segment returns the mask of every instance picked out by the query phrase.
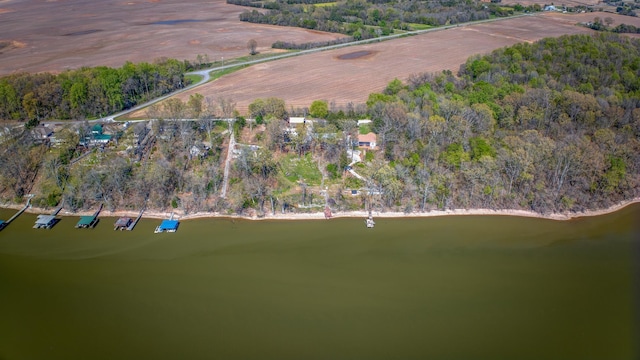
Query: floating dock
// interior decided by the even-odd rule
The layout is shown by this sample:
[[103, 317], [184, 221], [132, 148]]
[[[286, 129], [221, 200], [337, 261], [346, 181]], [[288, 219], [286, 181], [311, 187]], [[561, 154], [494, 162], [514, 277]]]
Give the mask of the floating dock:
[[375, 226], [375, 222], [371, 213], [370, 211], [368, 218], [365, 219], [365, 223], [367, 228], [373, 228]]
[[128, 230], [129, 226], [133, 223], [133, 219], [132, 219], [128, 217], [120, 217], [114, 224], [114, 230]]
[[125, 230], [129, 231], [133, 230], [139, 220], [140, 220], [145, 209], [142, 209], [139, 214], [135, 220], [129, 217], [122, 217], [118, 218], [116, 222], [114, 224], [114, 230]]
[[103, 207], [102, 203], [99, 208], [93, 215], [89, 216], [81, 216], [79, 221], [78, 222], [75, 227], [78, 228], [94, 228], [98, 222], [99, 221], [98, 216]]
[[35, 224], [32, 228], [41, 229], [50, 229], [60, 220], [55, 216], [57, 215], [38, 215]]
[[173, 220], [173, 213], [170, 218], [171, 219], [164, 219], [160, 225], [156, 227], [154, 233], [172, 232], [176, 232], [178, 228], [179, 224], [179, 220]]
[[77, 228], [94, 228], [98, 221], [97, 217], [93, 216], [81, 216], [79, 221], [78, 222], [75, 226]]
[[57, 214], [61, 211], [63, 206], [61, 204], [61, 206], [51, 213], [51, 215], [38, 215], [35, 224], [32, 228], [39, 229], [51, 229], [60, 219], [56, 218]]

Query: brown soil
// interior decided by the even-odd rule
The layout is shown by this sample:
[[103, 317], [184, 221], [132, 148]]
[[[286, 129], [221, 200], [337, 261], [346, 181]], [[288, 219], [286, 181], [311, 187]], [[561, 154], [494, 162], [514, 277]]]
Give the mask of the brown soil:
[[[258, 52], [265, 53], [276, 52], [269, 47], [276, 40], [296, 42], [322, 41], [338, 38], [342, 35], [301, 29], [244, 23], [237, 19], [242, 7], [227, 5], [224, 0], [196, 3], [177, 0], [124, 1], [110, 0], [100, 1], [78, 0], [40, 1], [34, 0], [5, 0], [0, 15], [0, 42], [6, 45], [0, 51], [0, 75], [21, 71], [35, 72], [52, 71], [98, 65], [119, 66], [126, 62], [152, 61], [161, 57], [194, 60], [199, 53], [215, 60], [248, 55], [246, 42], [254, 37], [258, 42]], [[240, 112], [245, 114], [248, 106], [255, 98], [277, 97], [285, 100], [288, 108], [306, 108], [315, 100], [326, 100], [335, 105], [364, 103], [370, 93], [380, 91], [394, 78], [404, 80], [412, 74], [448, 70], [455, 72], [471, 55], [487, 53], [495, 49], [521, 42], [532, 42], [545, 37], [593, 32], [575, 24], [591, 21], [597, 16], [602, 18], [611, 17], [616, 25], [622, 23], [640, 26], [640, 19], [604, 13], [567, 14], [548, 12], [540, 15], [467, 26], [389, 41], [340, 49], [255, 65], [178, 96], [184, 100], [195, 91], [213, 99], [225, 97], [235, 101]]]
[[486, 54], [495, 49], [521, 42], [533, 42], [545, 37], [555, 37], [567, 34], [585, 34], [594, 32], [576, 24], [581, 22], [590, 21], [600, 13], [583, 14], [579, 16], [559, 13], [547, 13], [538, 15], [466, 26], [388, 41], [339, 49], [255, 65], [224, 77], [178, 96], [184, 100], [196, 92], [216, 100], [220, 96], [233, 99], [241, 113], [246, 113], [249, 104], [256, 98], [278, 97], [284, 99], [288, 107], [299, 108], [308, 107], [315, 100], [326, 100], [339, 106], [343, 106], [349, 103], [364, 103], [370, 93], [382, 91], [393, 78], [404, 80], [413, 74], [446, 70], [457, 72], [462, 64], [473, 54]]
[[66, 0], [52, 1], [30, 0], [3, 0], [0, 12], [0, 41], [24, 43], [24, 47], [3, 48], [0, 58], [0, 75], [23, 71], [28, 72], [58, 72], [66, 69], [102, 65], [117, 67], [127, 62], [149, 62], [162, 57], [191, 60], [195, 60], [198, 54], [207, 55], [211, 61], [248, 55], [247, 45], [248, 39], [256, 39], [258, 43], [257, 51], [264, 54], [272, 51], [270, 47], [277, 40], [299, 43], [333, 40], [343, 35], [294, 28], [252, 24], [240, 22], [238, 16], [246, 8], [226, 4], [225, 0], [202, 1], [160, 0], [132, 0], [128, 1], [108, 0]]
[[337, 57], [338, 60], [347, 60], [360, 59], [370, 57], [375, 53], [371, 51], [357, 51], [349, 53], [345, 54], [339, 55]]

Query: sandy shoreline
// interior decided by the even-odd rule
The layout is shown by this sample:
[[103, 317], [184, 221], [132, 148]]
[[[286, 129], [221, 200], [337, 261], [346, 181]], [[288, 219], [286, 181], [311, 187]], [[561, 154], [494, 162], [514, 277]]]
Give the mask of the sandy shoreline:
[[[618, 211], [625, 207], [635, 203], [640, 203], [640, 197], [621, 202], [605, 209], [578, 212], [543, 214], [531, 211], [512, 209], [502, 209], [498, 210], [486, 209], [457, 209], [410, 213], [396, 212], [373, 212], [374, 217], [381, 218], [408, 218], [463, 215], [488, 215], [527, 217], [555, 220], [569, 220], [577, 218], [603, 215]], [[219, 213], [203, 212], [185, 214], [179, 210], [173, 211], [174, 219], [182, 220], [212, 218], [222, 218], [256, 220], [307, 220], [324, 219], [324, 212], [313, 213], [283, 214], [279, 213], [273, 214], [268, 214], [264, 217], [232, 215]], [[113, 211], [103, 210], [98, 217], [127, 217], [136, 218], [140, 211]], [[165, 219], [171, 216], [172, 211], [146, 210], [142, 217], [148, 219]], [[349, 212], [333, 212], [333, 218], [364, 218], [369, 214], [364, 211], [351, 211]], [[58, 215], [63, 216], [77, 216], [92, 215], [94, 211], [71, 212], [63, 209]], [[36, 214], [44, 214], [51, 213], [51, 209], [29, 208], [25, 212]], [[4, 204], [0, 207], [8, 209], [21, 209], [24, 205], [10, 205]]]

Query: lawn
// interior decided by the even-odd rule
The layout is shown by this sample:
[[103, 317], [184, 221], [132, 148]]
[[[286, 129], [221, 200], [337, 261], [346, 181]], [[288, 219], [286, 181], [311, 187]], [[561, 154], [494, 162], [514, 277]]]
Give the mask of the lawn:
[[310, 154], [300, 157], [295, 154], [290, 154], [281, 160], [281, 164], [284, 175], [290, 181], [294, 183], [301, 181], [310, 186], [316, 186], [321, 185], [322, 175], [318, 168], [317, 163], [315, 162]]
[[425, 30], [433, 28], [435, 26], [425, 24], [415, 23], [408, 23], [408, 24], [412, 30]]

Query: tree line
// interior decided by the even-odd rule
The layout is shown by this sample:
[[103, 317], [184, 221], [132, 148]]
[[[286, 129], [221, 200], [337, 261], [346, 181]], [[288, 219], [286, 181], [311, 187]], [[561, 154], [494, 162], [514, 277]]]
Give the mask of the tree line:
[[[513, 13], [513, 9], [492, 4], [456, 0], [420, 1], [401, 1], [393, 0], [377, 1], [349, 0], [336, 2], [326, 6], [317, 6], [304, 2], [279, 1], [269, 2], [254, 2], [243, 0], [227, 0], [228, 3], [246, 6], [258, 7], [269, 11], [247, 10], [240, 14], [240, 20], [255, 23], [298, 27], [344, 34], [352, 37], [356, 40], [373, 38], [390, 34], [397, 30], [413, 30], [416, 25], [423, 26], [439, 26], [487, 19], [493, 16], [506, 16]], [[534, 7], [520, 9], [534, 11]]]
[[128, 62], [119, 68], [99, 67], [91, 68], [87, 67], [63, 72], [59, 74], [43, 73], [19, 73], [0, 78], [0, 119], [24, 121], [31, 125], [43, 120], [54, 120], [97, 118], [133, 107], [137, 104], [160, 96], [187, 86], [184, 74], [186, 67], [185, 63], [174, 59], [160, 59], [152, 63], [145, 62], [136, 64]]

